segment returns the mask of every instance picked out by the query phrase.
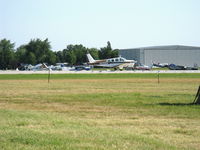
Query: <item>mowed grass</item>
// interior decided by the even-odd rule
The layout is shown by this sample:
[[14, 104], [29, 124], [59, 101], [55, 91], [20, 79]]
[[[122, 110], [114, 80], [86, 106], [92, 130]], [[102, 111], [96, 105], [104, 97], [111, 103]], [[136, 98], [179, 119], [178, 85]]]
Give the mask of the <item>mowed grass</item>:
[[191, 104], [193, 101], [200, 82], [200, 74], [160, 74], [160, 84], [157, 83], [157, 74], [73, 74], [51, 75], [50, 83], [47, 82], [47, 75], [40, 75], [35, 74], [31, 75], [0, 75], [0, 149], [6, 150], [21, 149], [30, 149], [34, 150], [49, 149], [64, 149], [75, 150], [79, 149], [92, 150], [94, 149], [99, 150], [131, 150], [129, 149], [138, 150], [198, 150], [200, 146], [200, 106]]

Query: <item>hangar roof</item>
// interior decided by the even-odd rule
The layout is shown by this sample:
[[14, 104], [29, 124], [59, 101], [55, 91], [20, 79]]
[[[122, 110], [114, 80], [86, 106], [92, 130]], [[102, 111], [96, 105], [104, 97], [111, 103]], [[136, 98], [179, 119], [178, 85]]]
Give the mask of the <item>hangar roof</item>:
[[200, 50], [200, 47], [192, 46], [177, 45], [167, 45], [165, 46], [157, 46], [143, 47], [135, 48], [121, 49], [120, 50], [138, 49], [149, 50], [186, 50], [193, 49], [191, 50], [197, 49], [195, 50]]

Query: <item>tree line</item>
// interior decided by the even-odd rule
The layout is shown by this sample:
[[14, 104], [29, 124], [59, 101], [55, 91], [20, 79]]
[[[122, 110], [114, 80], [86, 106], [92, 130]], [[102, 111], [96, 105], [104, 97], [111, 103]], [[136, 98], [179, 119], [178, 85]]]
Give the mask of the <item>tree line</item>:
[[87, 48], [82, 45], [83, 44], [75, 45], [67, 45], [66, 48], [60, 51], [52, 51], [51, 46], [51, 45], [48, 39], [43, 40], [39, 39], [31, 39], [29, 43], [22, 45], [15, 49], [15, 44], [11, 42], [12, 41], [6, 39], [2, 39], [1, 41], [0, 39], [0, 70], [10, 69], [14, 69], [18, 68], [21, 64], [30, 64], [35, 65], [41, 63], [46, 63], [49, 65], [54, 65], [57, 63], [63, 63], [65, 62], [70, 64], [68, 65], [80, 65], [87, 62], [86, 53], [90, 53], [94, 58], [95, 59], [105, 59], [115, 57], [119, 56], [118, 55], [118, 49], [112, 49], [111, 44], [108, 40], [107, 44], [108, 45], [99, 49], [95, 48]]

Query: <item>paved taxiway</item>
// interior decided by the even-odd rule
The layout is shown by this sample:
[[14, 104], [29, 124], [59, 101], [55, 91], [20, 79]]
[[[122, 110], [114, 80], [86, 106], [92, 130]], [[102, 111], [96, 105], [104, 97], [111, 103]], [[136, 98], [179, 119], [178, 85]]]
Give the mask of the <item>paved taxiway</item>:
[[[147, 70], [143, 71], [139, 70], [129, 71], [108, 71], [110, 70], [106, 71], [106, 70], [104, 71], [50, 71], [51, 74], [88, 74], [95, 73], [93, 74], [108, 73], [200, 73], [200, 70], [159, 70], [161, 71], [155, 70]], [[46, 71], [18, 71], [12, 70], [4, 71], [0, 70], [0, 74], [47, 74], [50, 72]]]

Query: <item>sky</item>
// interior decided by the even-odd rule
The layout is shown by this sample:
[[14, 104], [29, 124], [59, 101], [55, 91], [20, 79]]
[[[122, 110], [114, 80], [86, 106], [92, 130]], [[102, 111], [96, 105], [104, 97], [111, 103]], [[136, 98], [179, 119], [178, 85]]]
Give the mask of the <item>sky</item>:
[[200, 0], [0, 0], [0, 39], [6, 38], [7, 39], [14, 43], [16, 48], [23, 44], [27, 44], [32, 39], [39, 38], [43, 40], [48, 38], [51, 44], [53, 51], [63, 50], [68, 44], [81, 44], [89, 48], [99, 48], [107, 45], [107, 41], [111, 41], [112, 48], [117, 49], [134, 48], [138, 47], [168, 45], [179, 45], [200, 46]]

